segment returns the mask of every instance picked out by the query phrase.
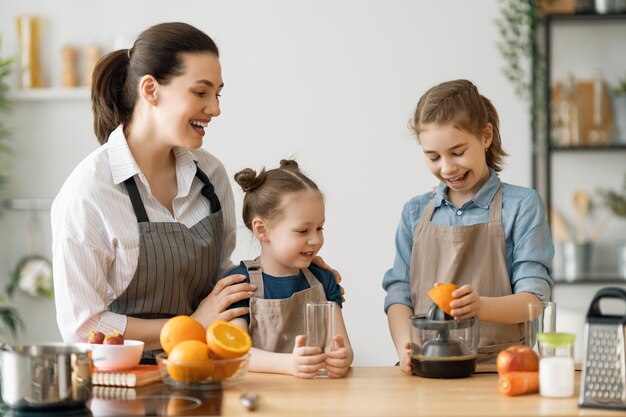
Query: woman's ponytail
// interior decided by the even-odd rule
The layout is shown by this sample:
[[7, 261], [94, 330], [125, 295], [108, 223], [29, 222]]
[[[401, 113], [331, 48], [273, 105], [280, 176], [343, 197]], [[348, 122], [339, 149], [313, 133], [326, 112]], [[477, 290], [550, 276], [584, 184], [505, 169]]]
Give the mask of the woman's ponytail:
[[128, 123], [134, 107], [135, 97], [128, 97], [132, 92], [126, 90], [126, 83], [129, 61], [127, 50], [118, 50], [108, 54], [99, 60], [93, 72], [91, 97], [94, 120], [94, 130], [100, 144], [106, 143], [110, 134], [118, 125]]

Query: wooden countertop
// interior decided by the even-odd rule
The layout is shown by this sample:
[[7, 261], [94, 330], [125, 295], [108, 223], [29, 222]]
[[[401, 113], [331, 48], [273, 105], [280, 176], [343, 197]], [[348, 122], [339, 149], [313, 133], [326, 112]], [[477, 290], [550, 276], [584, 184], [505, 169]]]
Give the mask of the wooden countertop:
[[[610, 410], [583, 408], [577, 406], [580, 373], [576, 373], [576, 397], [561, 399], [542, 398], [538, 393], [508, 398], [497, 391], [497, 373], [480, 373], [464, 379], [429, 379], [406, 375], [396, 367], [354, 367], [346, 378], [325, 380], [305, 380], [283, 375], [248, 373], [240, 385], [224, 389], [221, 414], [227, 416], [335, 416], [339, 417], [358, 416], [576, 416], [623, 416], [623, 412]], [[239, 404], [239, 396], [246, 391], [256, 391], [259, 395], [258, 409], [252, 413], [247, 411]]]

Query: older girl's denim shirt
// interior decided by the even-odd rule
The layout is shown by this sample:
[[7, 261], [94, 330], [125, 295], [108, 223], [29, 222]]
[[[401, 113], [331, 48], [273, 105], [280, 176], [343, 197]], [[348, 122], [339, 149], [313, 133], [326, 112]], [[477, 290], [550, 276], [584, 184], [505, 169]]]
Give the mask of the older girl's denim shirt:
[[505, 233], [507, 267], [513, 293], [529, 292], [534, 294], [544, 301], [550, 300], [553, 283], [550, 273], [554, 251], [549, 227], [541, 198], [535, 190], [503, 183], [494, 170], [490, 170], [490, 177], [475, 196], [458, 209], [446, 197], [447, 187], [442, 182], [434, 191], [414, 197], [405, 204], [395, 238], [396, 254], [393, 267], [385, 273], [382, 285], [387, 294], [384, 303], [385, 313], [391, 304], [403, 304], [413, 308], [410, 296], [410, 265], [414, 232], [421, 216], [430, 200], [434, 198], [435, 209], [431, 221], [436, 224], [451, 226], [464, 226], [489, 222], [489, 204], [502, 183], [503, 190], [502, 221]]

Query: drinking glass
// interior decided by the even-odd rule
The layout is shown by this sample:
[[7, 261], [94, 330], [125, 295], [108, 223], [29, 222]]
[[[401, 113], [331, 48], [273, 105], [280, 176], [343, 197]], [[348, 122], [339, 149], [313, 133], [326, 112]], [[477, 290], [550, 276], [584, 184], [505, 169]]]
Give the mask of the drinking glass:
[[[322, 353], [330, 350], [332, 345], [332, 339], [334, 330], [333, 315], [333, 302], [326, 301], [318, 303], [307, 303], [305, 307], [305, 325], [307, 342], [307, 346], [319, 347]], [[323, 368], [319, 370], [318, 375], [314, 378], [328, 378], [327, 369]]]
[[545, 397], [570, 397], [574, 395], [575, 379], [574, 344], [576, 334], [549, 332], [547, 333], [539, 333], [537, 336], [540, 352], [539, 372], [540, 394]]
[[524, 343], [536, 352], [538, 353], [537, 338], [537, 333], [547, 333], [556, 331], [556, 303], [552, 302], [529, 302], [526, 307], [526, 315], [524, 337]]

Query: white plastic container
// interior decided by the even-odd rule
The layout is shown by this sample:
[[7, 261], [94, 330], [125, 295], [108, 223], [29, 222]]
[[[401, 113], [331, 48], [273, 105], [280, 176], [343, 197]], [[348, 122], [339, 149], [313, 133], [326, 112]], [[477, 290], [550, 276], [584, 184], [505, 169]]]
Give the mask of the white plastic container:
[[574, 395], [574, 348], [575, 334], [550, 332], [552, 333], [540, 333], [536, 336], [539, 342], [540, 357], [539, 366], [539, 378], [540, 392], [541, 396], [554, 398], [571, 397]]

